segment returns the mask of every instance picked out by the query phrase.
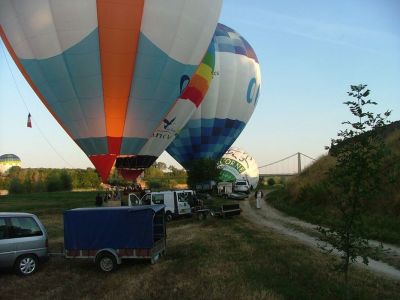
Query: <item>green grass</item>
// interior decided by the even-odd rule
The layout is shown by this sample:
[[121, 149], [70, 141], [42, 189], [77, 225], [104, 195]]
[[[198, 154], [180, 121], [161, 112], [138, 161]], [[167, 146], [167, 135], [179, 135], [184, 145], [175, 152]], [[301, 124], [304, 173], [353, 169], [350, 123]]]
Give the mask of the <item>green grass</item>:
[[[128, 262], [121, 265], [115, 274], [103, 274], [97, 271], [91, 262], [66, 260], [59, 258], [53, 258], [36, 274], [28, 278], [20, 278], [9, 272], [0, 272], [0, 298], [5, 299], [65, 299], [83, 298], [88, 299], [287, 299], [343, 299], [342, 281], [337, 273], [330, 271], [328, 266], [333, 258], [267, 230], [256, 227], [241, 217], [229, 219], [211, 218], [204, 221], [198, 221], [194, 218], [174, 221], [167, 225], [167, 255], [154, 265], [144, 262]], [[95, 193], [56, 193], [52, 194], [28, 195], [0, 197], [0, 211], [29, 211], [38, 214], [43, 220], [50, 233], [50, 244], [62, 244], [62, 210], [79, 206], [93, 206]], [[354, 269], [351, 273], [350, 281], [352, 285], [351, 292], [354, 299], [397, 299], [400, 294], [400, 283], [378, 277], [364, 270]], [[213, 201], [219, 205], [223, 199]]]
[[59, 250], [61, 246], [61, 240], [63, 237], [63, 233], [62, 214], [64, 210], [81, 207], [94, 207], [96, 192], [90, 191], [92, 192], [63, 192], [43, 193], [21, 194], [17, 194], [0, 197], [0, 211], [25, 212], [36, 214], [42, 221], [46, 227], [50, 238], [57, 241], [56, 243], [50, 243], [50, 249], [52, 250], [56, 249]]
[[[294, 201], [289, 194], [284, 189], [280, 189], [273, 192], [268, 195], [268, 203], [287, 214], [317, 225], [331, 226], [335, 223], [337, 219], [333, 208], [324, 203], [319, 205], [305, 201]], [[387, 215], [368, 213], [363, 216], [367, 229], [367, 238], [397, 245], [400, 245], [400, 218], [394, 215], [387, 214]]]

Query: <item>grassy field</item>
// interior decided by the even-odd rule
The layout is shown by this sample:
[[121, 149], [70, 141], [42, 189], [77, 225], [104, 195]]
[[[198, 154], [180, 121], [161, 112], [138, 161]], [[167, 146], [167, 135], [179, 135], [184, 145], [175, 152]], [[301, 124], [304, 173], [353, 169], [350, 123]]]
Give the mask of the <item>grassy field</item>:
[[[332, 258], [290, 240], [271, 231], [261, 229], [254, 226], [241, 217], [230, 219], [210, 218], [204, 221], [198, 221], [193, 218], [174, 221], [168, 224], [167, 255], [154, 265], [147, 262], [125, 262], [114, 274], [103, 274], [97, 271], [93, 263], [85, 261], [68, 261], [61, 258], [53, 258], [41, 268], [38, 273], [28, 278], [19, 278], [10, 271], [1, 271], [0, 276], [0, 299], [96, 299], [225, 299], [343, 299], [342, 282], [338, 274], [330, 271], [328, 266]], [[26, 211], [36, 213], [41, 219], [49, 231], [51, 251], [56, 251], [60, 249], [63, 239], [62, 211], [68, 208], [94, 205], [95, 192], [80, 193], [57, 193], [0, 197], [0, 211]], [[352, 294], [355, 299], [400, 299], [400, 283], [378, 277], [364, 270], [354, 269], [351, 276]]]

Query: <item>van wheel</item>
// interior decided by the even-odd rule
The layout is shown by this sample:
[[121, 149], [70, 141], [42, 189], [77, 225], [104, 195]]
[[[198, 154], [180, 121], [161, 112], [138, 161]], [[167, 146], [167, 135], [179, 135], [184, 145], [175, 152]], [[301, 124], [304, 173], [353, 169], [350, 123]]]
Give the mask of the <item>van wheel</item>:
[[34, 255], [29, 254], [27, 255], [23, 255], [19, 257], [16, 261], [15, 266], [15, 270], [18, 275], [23, 276], [28, 276], [32, 274], [37, 271], [38, 265], [38, 260], [36, 256]]
[[166, 211], [166, 221], [168, 222], [172, 221], [172, 217], [173, 219], [172, 214], [172, 213], [168, 211], [167, 213]]
[[100, 254], [98, 258], [96, 258], [96, 262], [97, 266], [99, 269], [100, 270], [107, 273], [115, 271], [117, 267], [117, 262], [115, 258], [112, 254], [108, 253], [102, 253], [104, 254]]
[[197, 213], [197, 219], [201, 221], [202, 220], [203, 220], [205, 216], [202, 212], [198, 212], [200, 213]]

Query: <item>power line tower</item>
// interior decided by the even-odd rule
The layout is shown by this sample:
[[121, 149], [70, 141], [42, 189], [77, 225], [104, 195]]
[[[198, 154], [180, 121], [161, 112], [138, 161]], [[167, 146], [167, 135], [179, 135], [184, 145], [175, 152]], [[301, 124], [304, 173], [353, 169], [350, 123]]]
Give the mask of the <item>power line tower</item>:
[[301, 172], [301, 153], [299, 152], [297, 153], [298, 163], [298, 174], [302, 173]]

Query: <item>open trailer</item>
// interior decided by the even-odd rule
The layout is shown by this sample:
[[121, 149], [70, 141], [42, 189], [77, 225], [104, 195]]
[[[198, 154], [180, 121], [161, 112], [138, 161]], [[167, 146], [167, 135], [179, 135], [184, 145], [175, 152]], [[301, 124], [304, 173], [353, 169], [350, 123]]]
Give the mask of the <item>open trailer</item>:
[[74, 259], [93, 259], [99, 269], [105, 272], [110, 272], [115, 270], [118, 264], [121, 264], [123, 259], [149, 259], [153, 264], [157, 261], [161, 255], [165, 254], [166, 246], [166, 233], [164, 205], [149, 205], [147, 206], [121, 207], [87, 208], [81, 208], [68, 210], [64, 212], [64, 252], [65, 258]]

